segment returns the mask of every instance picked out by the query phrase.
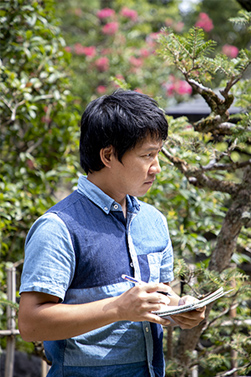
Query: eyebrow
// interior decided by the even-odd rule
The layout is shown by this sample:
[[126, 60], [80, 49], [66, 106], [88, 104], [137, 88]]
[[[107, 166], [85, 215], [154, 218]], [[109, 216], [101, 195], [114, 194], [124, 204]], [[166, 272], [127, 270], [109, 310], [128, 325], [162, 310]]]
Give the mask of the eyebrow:
[[152, 151], [161, 150], [163, 146], [163, 142], [160, 147], [158, 146], [159, 147], [155, 146], [150, 146], [145, 148], [141, 148], [145, 151]]

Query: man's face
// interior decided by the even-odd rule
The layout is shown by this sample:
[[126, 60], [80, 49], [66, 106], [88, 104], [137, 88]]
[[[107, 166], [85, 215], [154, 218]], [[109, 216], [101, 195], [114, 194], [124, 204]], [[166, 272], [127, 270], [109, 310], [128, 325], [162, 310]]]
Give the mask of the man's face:
[[161, 171], [159, 163], [158, 156], [163, 144], [162, 140], [152, 138], [149, 136], [140, 143], [136, 144], [135, 148], [126, 152], [122, 158], [122, 163], [116, 159], [115, 160], [113, 166], [113, 186], [120, 195], [119, 196], [123, 197], [128, 194], [134, 196], [141, 196], [145, 194], [153, 184], [157, 174]]

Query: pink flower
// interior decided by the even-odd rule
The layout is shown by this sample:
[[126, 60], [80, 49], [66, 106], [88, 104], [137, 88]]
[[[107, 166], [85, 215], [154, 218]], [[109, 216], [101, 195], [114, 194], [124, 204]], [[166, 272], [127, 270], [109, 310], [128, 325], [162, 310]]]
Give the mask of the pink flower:
[[188, 94], [189, 96], [192, 92], [192, 88], [191, 87], [186, 81], [177, 79], [172, 75], [170, 75], [169, 78], [169, 82], [164, 83], [163, 86], [165, 88], [166, 92], [166, 94], [168, 97], [172, 96], [176, 94], [180, 95], [184, 95]]
[[135, 56], [131, 56], [129, 59], [130, 62], [133, 66], [138, 68], [142, 66], [143, 62], [142, 63], [142, 59], [134, 57]]
[[175, 84], [173, 83], [169, 83], [171, 84], [165, 85], [164, 86], [166, 89], [166, 95], [169, 97], [173, 96], [175, 91]]
[[177, 32], [181, 32], [183, 30], [184, 24], [184, 23], [180, 21], [181, 22], [177, 22], [177, 23], [173, 25], [173, 29]]
[[75, 53], [78, 55], [83, 55], [84, 53], [84, 45], [83, 47], [80, 43], [76, 43], [74, 46]]
[[75, 53], [78, 55], [85, 55], [89, 57], [94, 57], [96, 53], [96, 49], [95, 46], [91, 46], [89, 47], [83, 46], [79, 43], [77, 43], [74, 45]]
[[120, 74], [118, 74], [117, 73], [116, 78], [121, 80], [125, 80], [124, 76]]
[[176, 32], [181, 32], [184, 26], [184, 23], [180, 21], [176, 23], [175, 23], [173, 19], [169, 18], [168, 17], [165, 21], [165, 25], [168, 27], [172, 27]]
[[187, 82], [183, 80], [179, 80], [177, 83], [176, 90], [179, 95], [191, 94], [192, 93], [192, 89], [190, 85]]
[[113, 9], [107, 8], [103, 8], [105, 9], [102, 9], [97, 12], [97, 16], [99, 19], [103, 19], [111, 17], [115, 15], [115, 11]]
[[100, 58], [95, 61], [95, 65], [97, 69], [101, 72], [104, 72], [108, 70], [109, 68], [109, 59], [106, 57], [102, 57]]
[[239, 52], [238, 48], [236, 46], [225, 44], [222, 48], [223, 55], [224, 54], [228, 56], [228, 57], [233, 58], [237, 57], [237, 56]]
[[199, 18], [195, 25], [196, 27], [200, 27], [201, 28], [207, 32], [211, 31], [214, 27], [212, 20], [209, 17], [206, 13], [203, 12], [199, 14]]
[[138, 13], [134, 10], [130, 9], [126, 7], [123, 7], [120, 13], [122, 16], [130, 19], [133, 21], [136, 21], [138, 18]]
[[100, 52], [101, 55], [108, 55], [113, 53], [113, 49], [111, 48], [104, 48], [106, 49], [102, 49]]
[[64, 51], [71, 52], [71, 47], [70, 46], [66, 46], [65, 49], [66, 50]]
[[117, 22], [110, 22], [112, 23], [107, 23], [107, 24], [103, 26], [102, 31], [104, 34], [109, 35], [113, 35], [118, 31], [119, 25]]
[[154, 32], [156, 33], [152, 33], [147, 36], [146, 39], [147, 44], [151, 47], [154, 47], [156, 44], [158, 37], [163, 33], [161, 32]]
[[96, 47], [94, 46], [90, 46], [88, 47], [84, 47], [84, 53], [86, 56], [93, 57], [96, 55]]
[[148, 49], [143, 48], [141, 49], [140, 49], [139, 53], [141, 57], [145, 58], [149, 56], [151, 53]]
[[99, 85], [96, 89], [97, 93], [100, 94], [104, 94], [106, 91], [106, 87], [102, 85]]

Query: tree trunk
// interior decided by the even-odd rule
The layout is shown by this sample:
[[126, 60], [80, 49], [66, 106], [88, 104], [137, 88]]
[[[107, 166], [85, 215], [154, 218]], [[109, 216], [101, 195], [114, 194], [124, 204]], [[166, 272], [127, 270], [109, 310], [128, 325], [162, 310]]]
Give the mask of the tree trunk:
[[190, 357], [188, 353], [188, 352], [192, 352], [195, 349], [200, 337], [202, 331], [206, 323], [209, 313], [209, 308], [207, 308], [206, 313], [205, 319], [197, 326], [192, 329], [188, 330], [181, 330], [178, 342], [177, 353], [176, 353], [180, 364], [182, 365], [184, 374], [182, 375], [185, 376], [189, 371]]
[[232, 255], [236, 248], [237, 240], [240, 232], [243, 225], [246, 226], [250, 226], [251, 220], [251, 166], [248, 166], [245, 170], [243, 175], [243, 179], [241, 187], [239, 191], [233, 200], [232, 204], [229, 209], [223, 222], [221, 230], [217, 238], [217, 243], [210, 260], [209, 269], [215, 271], [220, 272], [227, 268], [231, 260]]
[[[222, 227], [218, 237], [216, 246], [212, 254], [209, 266], [209, 269], [214, 271], [221, 272], [230, 265], [232, 255], [236, 249], [237, 239], [243, 225], [246, 226], [250, 226], [251, 222], [251, 166], [248, 166], [244, 171], [242, 184], [238, 193], [233, 199], [232, 203], [223, 221]], [[184, 377], [189, 370], [189, 362], [190, 358], [186, 351], [193, 351], [198, 343], [201, 333], [209, 315], [212, 306], [208, 305], [206, 312], [206, 319], [198, 326], [189, 330], [181, 330], [179, 338], [177, 352], [178, 358], [184, 370]]]

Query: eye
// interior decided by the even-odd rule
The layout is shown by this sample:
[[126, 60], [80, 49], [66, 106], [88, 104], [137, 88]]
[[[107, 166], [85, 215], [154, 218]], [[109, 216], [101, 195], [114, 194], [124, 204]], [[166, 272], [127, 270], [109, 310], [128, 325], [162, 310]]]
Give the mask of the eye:
[[142, 156], [144, 158], [149, 158], [153, 156], [153, 154], [151, 153], [149, 153]]

